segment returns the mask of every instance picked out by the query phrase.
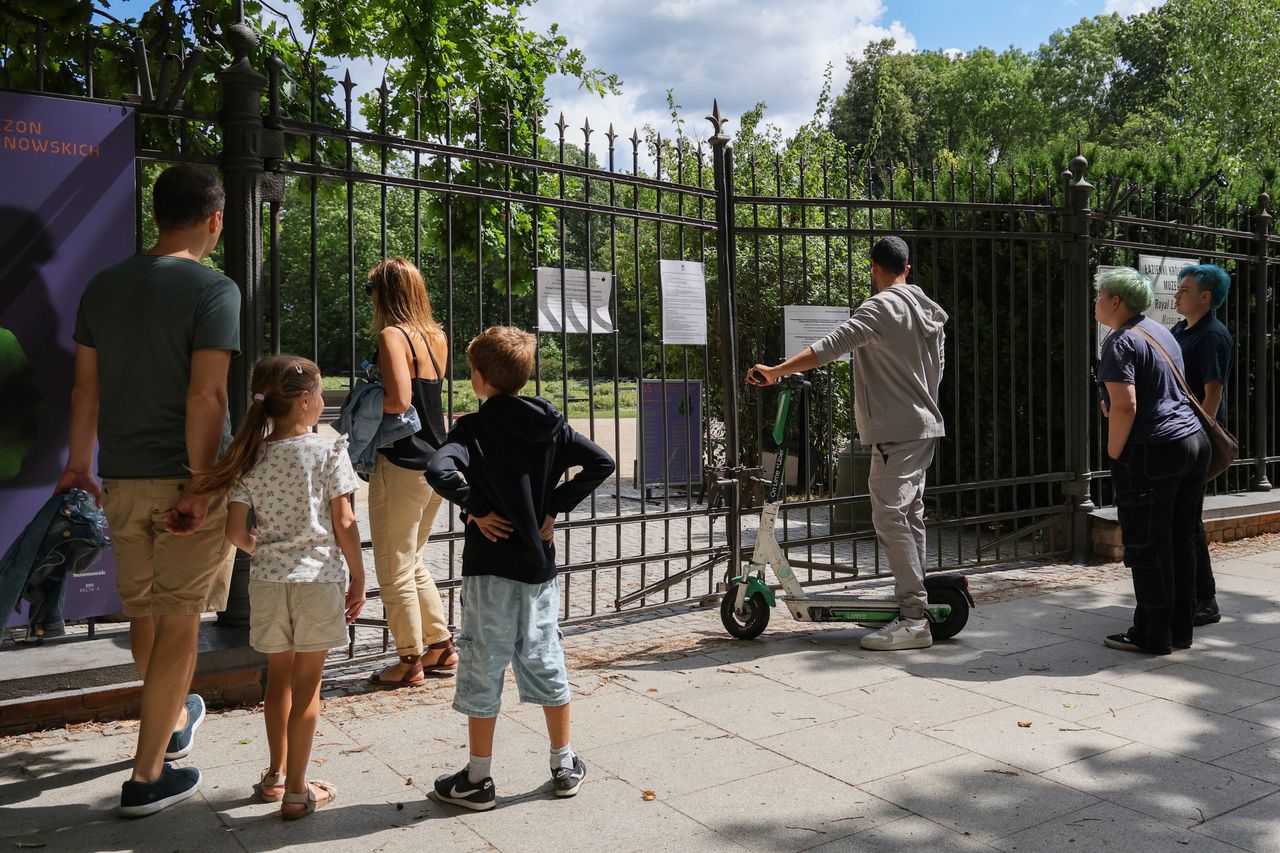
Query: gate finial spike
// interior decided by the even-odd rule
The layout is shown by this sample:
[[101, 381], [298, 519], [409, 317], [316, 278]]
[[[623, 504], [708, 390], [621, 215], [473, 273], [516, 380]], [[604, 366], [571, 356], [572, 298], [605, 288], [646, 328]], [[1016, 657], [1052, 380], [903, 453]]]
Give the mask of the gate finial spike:
[[727, 120], [721, 116], [718, 105], [718, 99], [713, 98], [713, 109], [711, 114], [705, 117], [708, 121], [712, 123], [714, 131], [711, 141], [714, 143], [721, 142], [725, 142], [729, 139], [724, 133], [723, 127]]

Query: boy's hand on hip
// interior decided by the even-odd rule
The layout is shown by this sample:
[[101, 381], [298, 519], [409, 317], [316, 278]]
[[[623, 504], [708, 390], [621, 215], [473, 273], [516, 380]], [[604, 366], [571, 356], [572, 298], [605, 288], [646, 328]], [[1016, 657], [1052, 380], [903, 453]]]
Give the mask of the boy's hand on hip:
[[182, 536], [193, 534], [202, 526], [208, 514], [209, 508], [209, 499], [205, 497], [194, 497], [184, 494], [169, 513], [166, 519], [166, 531], [173, 535]]
[[507, 539], [513, 530], [511, 523], [505, 518], [495, 512], [491, 512], [483, 516], [468, 515], [468, 523], [474, 523], [480, 531], [489, 541], [494, 542]]
[[551, 542], [553, 537], [555, 519], [553, 515], [548, 515], [541, 526], [540, 531], [540, 537], [545, 542]]

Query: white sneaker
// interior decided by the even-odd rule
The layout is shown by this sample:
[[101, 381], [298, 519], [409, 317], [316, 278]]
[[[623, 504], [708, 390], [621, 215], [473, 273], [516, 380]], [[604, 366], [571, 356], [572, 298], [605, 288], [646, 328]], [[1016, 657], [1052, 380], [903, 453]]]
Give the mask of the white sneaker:
[[927, 621], [920, 627], [916, 627], [899, 617], [881, 628], [861, 638], [860, 643], [862, 648], [870, 650], [896, 650], [929, 648], [932, 644], [932, 635]]

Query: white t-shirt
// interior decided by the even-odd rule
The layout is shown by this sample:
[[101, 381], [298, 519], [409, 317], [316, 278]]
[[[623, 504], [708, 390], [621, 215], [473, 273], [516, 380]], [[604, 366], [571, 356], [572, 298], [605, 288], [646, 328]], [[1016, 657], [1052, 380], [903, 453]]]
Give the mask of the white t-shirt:
[[346, 564], [334, 536], [330, 501], [355, 492], [358, 484], [347, 451], [347, 436], [330, 439], [311, 433], [267, 443], [261, 460], [231, 492], [228, 501], [248, 504], [254, 511], [257, 534], [256, 552], [252, 559], [250, 579], [271, 582], [347, 582]]

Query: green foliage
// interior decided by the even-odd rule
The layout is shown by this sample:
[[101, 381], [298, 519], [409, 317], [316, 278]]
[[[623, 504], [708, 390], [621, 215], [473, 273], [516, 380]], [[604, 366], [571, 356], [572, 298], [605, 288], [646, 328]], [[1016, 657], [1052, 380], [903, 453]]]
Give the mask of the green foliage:
[[849, 58], [850, 82], [831, 107], [830, 130], [883, 182], [899, 164], [931, 165], [952, 163], [1043, 168], [1050, 159], [1059, 170], [1080, 144], [1094, 166], [1174, 193], [1192, 191], [1204, 176], [1221, 170], [1231, 182], [1234, 196], [1251, 201], [1280, 164], [1280, 115], [1272, 108], [1280, 92], [1280, 5], [1273, 0], [1171, 0], [1150, 12], [1125, 19], [1113, 14], [1089, 18], [1054, 34], [1034, 53], [980, 48], [961, 56], [946, 56], [936, 52], [894, 53], [891, 39], [870, 45], [861, 56]]

